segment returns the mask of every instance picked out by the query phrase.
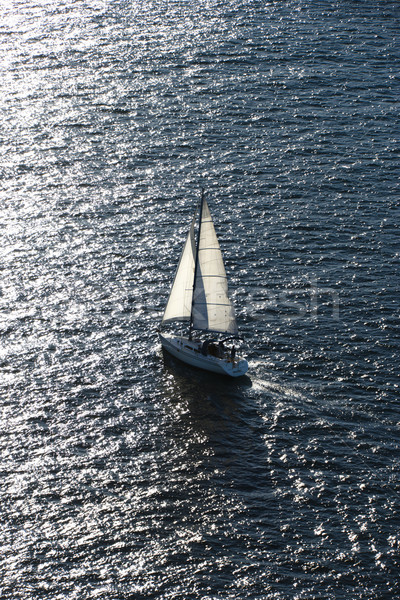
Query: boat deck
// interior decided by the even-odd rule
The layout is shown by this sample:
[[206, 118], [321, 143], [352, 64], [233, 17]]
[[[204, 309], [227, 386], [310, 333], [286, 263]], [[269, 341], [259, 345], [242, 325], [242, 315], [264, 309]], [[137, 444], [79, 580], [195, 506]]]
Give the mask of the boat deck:
[[215, 356], [209, 353], [205, 354], [201, 351], [203, 343], [199, 340], [192, 340], [182, 337], [176, 337], [164, 334], [160, 334], [160, 338], [163, 348], [175, 357], [190, 365], [209, 371], [233, 377], [238, 377], [244, 375], [248, 369], [248, 362], [242, 357], [230, 358], [229, 353], [225, 352], [222, 356]]

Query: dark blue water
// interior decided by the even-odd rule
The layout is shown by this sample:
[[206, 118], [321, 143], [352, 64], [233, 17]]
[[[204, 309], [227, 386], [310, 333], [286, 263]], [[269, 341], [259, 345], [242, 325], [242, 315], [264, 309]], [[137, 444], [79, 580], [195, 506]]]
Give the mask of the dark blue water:
[[[0, 597], [6, 599], [171, 599], [188, 600], [391, 599], [400, 598], [399, 265], [399, 2], [390, 1], [167, 1], [29, 2], [22, 0], [0, 7], [1, 272], [0, 439]], [[163, 358], [156, 333], [182, 245], [203, 184], [216, 222], [250, 368], [248, 379], [228, 382]]]

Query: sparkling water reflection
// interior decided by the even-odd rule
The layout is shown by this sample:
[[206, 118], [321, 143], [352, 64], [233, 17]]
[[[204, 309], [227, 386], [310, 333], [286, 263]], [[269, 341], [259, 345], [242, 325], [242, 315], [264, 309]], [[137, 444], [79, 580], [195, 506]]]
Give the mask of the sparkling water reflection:
[[[395, 2], [270, 2], [137, 2], [55, 3], [19, 1], [0, 8], [1, 238], [0, 330], [1, 474], [1, 598], [8, 599], [118, 598], [221, 599], [358, 598], [372, 600], [398, 597], [399, 544], [398, 273], [398, 155], [394, 125], [398, 116], [398, 8]], [[234, 383], [195, 371], [161, 355], [156, 331], [200, 185], [207, 187], [224, 253], [241, 331], [248, 343], [250, 376]]]

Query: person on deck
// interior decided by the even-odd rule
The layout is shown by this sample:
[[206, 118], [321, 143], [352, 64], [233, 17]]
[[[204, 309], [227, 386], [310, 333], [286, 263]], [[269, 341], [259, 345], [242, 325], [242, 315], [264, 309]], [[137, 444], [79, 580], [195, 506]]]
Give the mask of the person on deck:
[[205, 340], [202, 345], [201, 351], [202, 355], [207, 356], [208, 352], [208, 348], [210, 341], [211, 340]]

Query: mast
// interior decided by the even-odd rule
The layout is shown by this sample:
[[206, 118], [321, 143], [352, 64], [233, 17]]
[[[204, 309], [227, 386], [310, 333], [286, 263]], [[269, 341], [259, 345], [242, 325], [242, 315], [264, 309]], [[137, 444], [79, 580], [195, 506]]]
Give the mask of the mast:
[[193, 339], [192, 338], [193, 318], [194, 295], [195, 291], [196, 280], [198, 268], [198, 257], [200, 240], [202, 216], [204, 199], [204, 188], [201, 189], [201, 197], [199, 215], [199, 224], [198, 228], [196, 248], [195, 261], [195, 266], [193, 283], [192, 304], [190, 317], [189, 334], [189, 340]]

